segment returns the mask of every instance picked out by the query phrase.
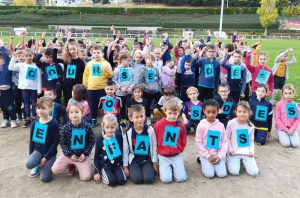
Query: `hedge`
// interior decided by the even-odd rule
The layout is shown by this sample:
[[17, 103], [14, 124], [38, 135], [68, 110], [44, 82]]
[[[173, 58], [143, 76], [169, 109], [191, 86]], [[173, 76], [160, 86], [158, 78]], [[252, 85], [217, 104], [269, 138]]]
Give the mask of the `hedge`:
[[[219, 28], [219, 23], [163, 23], [162, 26], [164, 28], [192, 28], [201, 29], [205, 28], [206, 29], [210, 28], [211, 29], [215, 29]], [[222, 29], [263, 29], [263, 28], [260, 23], [223, 23], [222, 27], [224, 28]], [[267, 28], [270, 29], [278, 29], [279, 25], [279, 23], [278, 22]]]
[[[71, 22], [34, 22], [28, 21], [30, 22], [26, 22], [26, 26], [38, 27], [52, 25], [74, 25], [91, 26], [111, 26], [111, 23], [97, 23]], [[160, 24], [156, 23], [133, 23], [135, 24], [128, 22], [130, 23], [114, 24], [116, 26], [146, 26], [151, 27], [160, 26]], [[8, 26], [24, 26], [24, 21], [0, 21], [0, 24], [3, 26], [7, 25]]]

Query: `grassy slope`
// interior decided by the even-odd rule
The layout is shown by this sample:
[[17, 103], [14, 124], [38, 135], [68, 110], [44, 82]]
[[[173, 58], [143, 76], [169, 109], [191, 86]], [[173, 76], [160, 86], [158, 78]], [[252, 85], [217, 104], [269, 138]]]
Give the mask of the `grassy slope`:
[[[297, 43], [299, 42], [296, 40], [264, 40], [262, 44], [262, 51], [267, 51], [269, 55], [269, 58], [268, 65], [271, 69], [274, 65], [274, 60], [280, 51], [289, 48], [293, 48], [296, 56], [296, 58], [299, 62], [300, 58], [299, 51], [300, 53], [300, 47]], [[289, 78], [288, 83], [292, 83], [295, 87], [296, 91], [296, 96], [295, 100], [299, 102], [300, 102], [300, 97], [297, 93], [300, 89], [300, 76], [299, 63], [296, 63], [296, 64], [290, 67], [289, 74]], [[156, 46], [159, 46], [160, 39], [153, 39], [153, 40], [156, 44]], [[253, 44], [258, 41], [252, 40], [248, 40], [249, 45]], [[16, 36], [15, 41], [15, 45], [21, 38]], [[9, 42], [9, 37], [4, 37], [4, 42]], [[226, 44], [227, 43], [232, 42], [228, 40], [221, 41]], [[174, 39], [170, 39], [171, 43], [175, 43], [176, 42]], [[131, 38], [129, 45], [132, 44], [133, 40]], [[32, 38], [27, 36], [26, 41]], [[47, 41], [51, 38], [47, 37], [46, 39]], [[102, 40], [102, 38], [101, 38], [97, 40]]]

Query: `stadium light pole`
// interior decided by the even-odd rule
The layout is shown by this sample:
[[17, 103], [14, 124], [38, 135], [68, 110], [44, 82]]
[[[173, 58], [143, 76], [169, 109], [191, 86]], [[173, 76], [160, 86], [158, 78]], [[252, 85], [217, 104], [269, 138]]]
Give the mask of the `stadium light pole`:
[[224, 0], [222, 0], [221, 5], [220, 21], [219, 28], [219, 34], [218, 38], [220, 38], [220, 37], [222, 30], [223, 14]]

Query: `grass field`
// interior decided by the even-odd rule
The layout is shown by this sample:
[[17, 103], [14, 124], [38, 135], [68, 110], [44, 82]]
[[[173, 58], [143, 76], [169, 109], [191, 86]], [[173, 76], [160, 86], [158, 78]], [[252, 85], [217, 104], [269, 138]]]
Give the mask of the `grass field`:
[[[269, 58], [268, 65], [271, 69], [274, 65], [274, 61], [279, 52], [288, 48], [290, 48], [294, 49], [294, 52], [297, 60], [300, 61], [300, 48], [299, 41], [297, 40], [263, 40], [262, 47], [262, 51], [267, 51], [269, 55]], [[289, 72], [289, 78], [287, 82], [291, 83], [295, 86], [296, 92], [296, 94], [295, 101], [300, 102], [300, 94], [298, 93], [300, 90], [300, 73], [299, 62], [296, 63], [296, 64], [290, 67]], [[154, 43], [158, 46], [161, 39], [153, 39]], [[247, 40], [249, 44], [250, 45], [254, 44], [257, 40]], [[15, 37], [15, 45], [22, 38], [20, 37]], [[8, 37], [3, 37], [5, 42], [9, 42], [10, 37], [6, 36]], [[232, 41], [226, 40], [222, 40], [223, 44], [229, 43]], [[172, 42], [174, 45], [176, 41], [174, 39], [170, 39], [171, 44]], [[133, 40], [131, 38], [129, 41], [129, 47], [131, 43], [132, 45]], [[98, 41], [101, 41], [105, 38], [98, 38]], [[32, 38], [30, 37], [26, 37], [26, 41]], [[52, 38], [50, 38], [50, 37], [46, 37], [46, 41]], [[279, 99], [278, 94], [277, 99], [278, 100]], [[97, 38], [92, 38], [95, 39]]]

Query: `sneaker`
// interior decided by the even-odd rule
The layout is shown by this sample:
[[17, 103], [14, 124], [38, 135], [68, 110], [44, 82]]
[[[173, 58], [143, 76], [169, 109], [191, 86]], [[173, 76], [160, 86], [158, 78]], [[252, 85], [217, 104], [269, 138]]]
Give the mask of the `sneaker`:
[[151, 124], [151, 119], [152, 118], [148, 117], [146, 119], [146, 124], [149, 126], [151, 126], [152, 122]]
[[17, 126], [16, 121], [15, 120], [11, 120], [10, 122], [11, 128], [16, 128]]
[[33, 178], [39, 176], [40, 172], [40, 170], [39, 166], [34, 167], [32, 170], [31, 170], [29, 175], [31, 175], [29, 176]]
[[27, 128], [31, 125], [32, 121], [30, 120], [26, 120], [22, 127], [25, 128]]
[[76, 170], [76, 166], [75, 165], [71, 165], [68, 170], [68, 175], [70, 175], [70, 176], [74, 175]]
[[2, 122], [0, 127], [3, 128], [7, 127], [9, 125], [9, 121], [6, 119], [5, 118]]
[[200, 155], [196, 157], [198, 158], [196, 159], [197, 163], [201, 164], [200, 157]]
[[22, 114], [17, 114], [17, 120], [19, 121], [23, 121]]
[[97, 124], [97, 119], [92, 119], [92, 128], [94, 128]]

